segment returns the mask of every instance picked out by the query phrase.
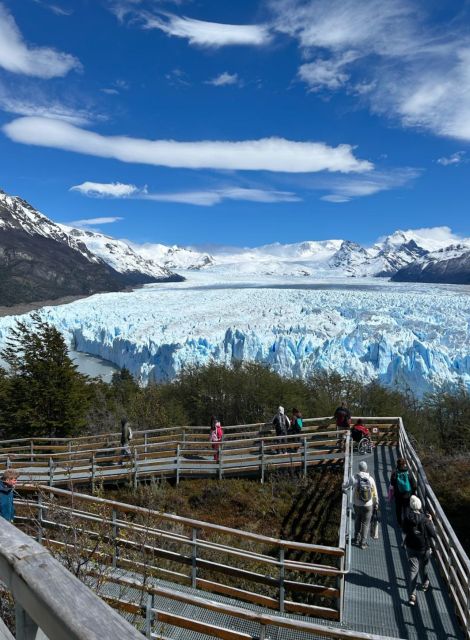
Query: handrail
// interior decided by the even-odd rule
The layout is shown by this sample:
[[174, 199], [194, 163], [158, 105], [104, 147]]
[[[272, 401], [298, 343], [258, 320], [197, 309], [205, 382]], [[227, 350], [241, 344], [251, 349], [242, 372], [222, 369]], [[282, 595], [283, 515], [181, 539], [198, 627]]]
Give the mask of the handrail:
[[87, 587], [70, 573], [43, 547], [4, 519], [0, 517], [0, 579], [12, 594], [16, 602], [17, 640], [23, 640], [34, 637], [32, 632], [33, 628], [41, 628], [50, 640], [141, 640], [141, 634], [123, 618], [107, 605]]
[[420, 459], [411, 443], [401, 418], [399, 418], [399, 445], [400, 453], [407, 461], [417, 483], [417, 491], [425, 510], [429, 511], [433, 517], [437, 535], [437, 541], [433, 543], [433, 547], [439, 569], [446, 580], [457, 615], [466, 631], [466, 637], [470, 639], [470, 561], [439, 502], [428, 480]]

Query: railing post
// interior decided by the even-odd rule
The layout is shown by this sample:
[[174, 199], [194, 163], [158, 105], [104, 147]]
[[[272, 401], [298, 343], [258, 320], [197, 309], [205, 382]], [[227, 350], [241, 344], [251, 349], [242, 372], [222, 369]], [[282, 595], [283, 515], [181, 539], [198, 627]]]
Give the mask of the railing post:
[[112, 524], [112, 536], [114, 544], [112, 563], [113, 568], [116, 568], [117, 564], [117, 561], [119, 557], [119, 550], [118, 546], [117, 539], [119, 535], [119, 528], [117, 524], [117, 512], [113, 507], [112, 512], [112, 518], [111, 516]]
[[25, 610], [18, 602], [15, 602], [16, 638], [16, 640], [36, 640], [38, 631], [38, 625], [33, 621]]
[[148, 640], [152, 638], [152, 628], [154, 617], [153, 611], [154, 605], [154, 594], [149, 593], [147, 596], [146, 610], [145, 621], [145, 636]]
[[224, 443], [220, 442], [220, 447], [218, 451], [219, 457], [219, 465], [218, 476], [219, 480], [222, 480], [223, 474], [223, 444]]
[[96, 473], [95, 458], [95, 454], [93, 453], [91, 457], [91, 485], [92, 493], [94, 493], [95, 489], [95, 477]]
[[54, 469], [54, 465], [52, 457], [50, 457], [49, 460], [49, 486], [53, 486]]
[[466, 621], [466, 633], [468, 638], [470, 638], [470, 575], [467, 575], [467, 600]]
[[262, 623], [261, 624], [259, 638], [259, 640], [265, 640], [266, 636], [266, 625]]
[[133, 479], [133, 483], [134, 489], [136, 489], [138, 484], [138, 453], [136, 448], [134, 446], [134, 466]]
[[6, 469], [9, 469], [11, 466], [11, 461], [9, 456], [7, 456], [6, 463]]
[[38, 496], [38, 528], [37, 539], [38, 543], [42, 544], [43, 536], [43, 512], [42, 495], [39, 491]]
[[196, 528], [192, 528], [192, 538], [191, 561], [191, 587], [196, 589], [197, 583], [197, 537], [198, 531]]
[[307, 439], [305, 436], [303, 439], [303, 473], [304, 477], [306, 477], [308, 472], [308, 452]]
[[180, 479], [180, 444], [177, 445], [176, 454], [176, 484], [179, 485]]
[[261, 443], [261, 483], [264, 483], [265, 477], [265, 456], [264, 445], [264, 441], [262, 438]]
[[285, 587], [284, 583], [285, 579], [285, 552], [284, 548], [280, 548], [279, 555], [279, 564], [280, 562], [279, 569], [279, 609], [280, 613], [284, 613], [285, 608], [284, 604], [285, 598]]
[[30, 461], [33, 462], [34, 460], [34, 442], [31, 438], [30, 443]]
[[148, 435], [146, 431], [144, 434], [144, 453], [147, 454], [148, 450], [147, 451], [148, 443]]

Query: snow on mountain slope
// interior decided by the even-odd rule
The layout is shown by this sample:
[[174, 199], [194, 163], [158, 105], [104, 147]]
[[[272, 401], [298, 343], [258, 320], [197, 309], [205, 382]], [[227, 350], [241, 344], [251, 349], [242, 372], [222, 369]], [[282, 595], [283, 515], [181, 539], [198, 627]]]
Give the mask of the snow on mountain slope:
[[[144, 383], [174, 378], [184, 365], [217, 362], [252, 361], [268, 364], [281, 374], [306, 377], [317, 369], [331, 370], [357, 375], [366, 381], [376, 379], [387, 385], [401, 385], [421, 394], [438, 385], [461, 381], [470, 389], [470, 295], [440, 287], [369, 282], [364, 284], [327, 283], [310, 288], [278, 279], [276, 283], [252, 286], [208, 280], [208, 272], [195, 274], [192, 281], [174, 285], [151, 285], [132, 293], [99, 295], [61, 307], [44, 308], [45, 317], [61, 330], [75, 349], [100, 356], [120, 366], [125, 366]], [[4, 338], [13, 318], [1, 318], [0, 323], [0, 343]]]
[[88, 250], [85, 244], [70, 236], [62, 229], [60, 225], [55, 223], [37, 210], [24, 200], [16, 196], [11, 196], [0, 190], [0, 230], [22, 230], [32, 236], [37, 235], [51, 239], [65, 244], [82, 254], [87, 260], [93, 263], [101, 263], [100, 259]]
[[145, 274], [154, 278], [168, 278], [174, 275], [169, 269], [161, 266], [151, 259], [147, 259], [137, 253], [124, 241], [115, 239], [100, 233], [88, 230], [78, 229], [61, 224], [59, 227], [69, 236], [83, 243], [94, 255], [98, 256], [117, 271], [124, 274], [135, 273]]
[[417, 282], [470, 284], [470, 243], [460, 243], [443, 248], [426, 254], [420, 259], [400, 270], [393, 276], [393, 280], [399, 282], [410, 281]]
[[135, 252], [146, 259], [151, 260], [169, 269], [182, 270], [198, 270], [214, 264], [214, 259], [209, 254], [182, 247], [175, 245], [171, 246], [155, 243], [149, 243], [141, 245], [133, 243], [129, 243]]

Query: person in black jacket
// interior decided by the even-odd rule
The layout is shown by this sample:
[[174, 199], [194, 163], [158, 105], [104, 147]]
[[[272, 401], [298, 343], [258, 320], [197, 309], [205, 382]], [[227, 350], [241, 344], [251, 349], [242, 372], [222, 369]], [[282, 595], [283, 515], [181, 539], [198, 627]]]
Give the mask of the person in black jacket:
[[345, 401], [342, 401], [341, 405], [335, 410], [333, 417], [335, 421], [336, 425], [339, 429], [349, 429], [350, 425], [351, 417], [351, 413], [349, 410]]
[[398, 458], [396, 468], [392, 475], [391, 474], [390, 484], [393, 489], [393, 497], [395, 501], [395, 505], [397, 521], [400, 527], [402, 527], [403, 516], [406, 512], [409, 506], [411, 496], [416, 492], [416, 483], [408, 467], [407, 461], [403, 458]]
[[422, 581], [422, 588], [425, 592], [429, 589], [430, 583], [427, 571], [430, 557], [432, 552], [431, 545], [431, 539], [436, 537], [436, 534], [431, 515], [423, 513], [421, 501], [417, 496], [413, 495], [410, 499], [410, 503], [405, 513], [403, 521], [403, 530], [405, 534], [405, 545], [407, 550], [409, 565], [409, 606], [415, 606], [416, 602], [416, 591], [418, 575], [421, 571]]

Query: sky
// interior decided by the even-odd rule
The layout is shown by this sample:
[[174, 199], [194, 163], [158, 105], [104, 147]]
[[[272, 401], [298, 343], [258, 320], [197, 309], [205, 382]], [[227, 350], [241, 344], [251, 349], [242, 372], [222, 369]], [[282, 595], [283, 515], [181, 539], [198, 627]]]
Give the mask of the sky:
[[0, 115], [1, 189], [26, 199], [54, 221], [83, 226], [138, 243], [255, 246], [269, 243], [344, 238], [367, 244], [398, 229], [443, 227], [439, 234], [470, 237], [469, 195], [470, 147], [470, 4], [465, 0], [445, 3], [431, 0], [236, 0], [0, 0]]

